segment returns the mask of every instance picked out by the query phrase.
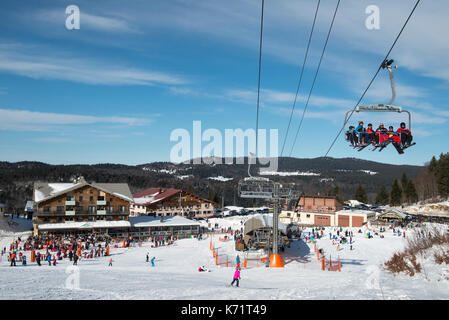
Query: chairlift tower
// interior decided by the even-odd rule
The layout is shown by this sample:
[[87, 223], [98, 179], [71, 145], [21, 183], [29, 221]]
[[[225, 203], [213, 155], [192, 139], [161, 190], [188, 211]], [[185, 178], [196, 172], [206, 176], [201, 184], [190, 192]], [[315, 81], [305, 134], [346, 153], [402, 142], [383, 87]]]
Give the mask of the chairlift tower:
[[279, 205], [280, 200], [289, 200], [298, 196], [289, 188], [284, 187], [279, 183], [271, 181], [267, 178], [261, 177], [254, 177], [250, 175], [250, 171], [248, 167], [248, 172], [250, 176], [239, 181], [238, 187], [239, 197], [246, 198], [265, 199], [273, 202], [273, 248], [272, 253], [270, 256], [270, 267], [284, 267], [284, 263], [278, 252], [279, 242]]

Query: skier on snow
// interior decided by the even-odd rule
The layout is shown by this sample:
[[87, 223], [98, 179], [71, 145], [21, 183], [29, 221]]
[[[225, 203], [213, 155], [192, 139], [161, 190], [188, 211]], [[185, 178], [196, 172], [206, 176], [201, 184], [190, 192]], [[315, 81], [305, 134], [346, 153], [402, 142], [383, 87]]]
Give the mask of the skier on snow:
[[239, 287], [240, 273], [240, 268], [236, 268], [236, 270], [234, 274], [233, 281], [231, 282], [231, 286], [233, 286], [234, 282], [236, 282], [236, 286]]

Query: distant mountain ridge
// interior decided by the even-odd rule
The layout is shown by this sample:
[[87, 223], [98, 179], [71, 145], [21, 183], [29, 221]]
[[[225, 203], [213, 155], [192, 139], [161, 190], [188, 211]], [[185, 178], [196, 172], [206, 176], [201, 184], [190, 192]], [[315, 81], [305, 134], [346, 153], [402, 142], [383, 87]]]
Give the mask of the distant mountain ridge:
[[[131, 191], [135, 193], [149, 187], [159, 186], [180, 188], [194, 192], [203, 197], [219, 199], [223, 196], [225, 204], [248, 205], [252, 202], [239, 198], [237, 192], [237, 182], [247, 176], [248, 168], [246, 157], [243, 164], [236, 164], [237, 159], [233, 159], [233, 164], [175, 164], [168, 162], [155, 162], [138, 165], [130, 165], [107, 163], [88, 165], [79, 164], [67, 165], [53, 165], [40, 162], [25, 161], [21, 162], [0, 162], [0, 202], [14, 207], [23, 208], [26, 200], [31, 199], [34, 181], [70, 182], [74, 177], [82, 175], [87, 181], [104, 182], [124, 182], [129, 184]], [[358, 184], [362, 184], [367, 191], [369, 198], [372, 199], [382, 185], [390, 186], [394, 179], [400, 179], [404, 172], [412, 179], [417, 177], [424, 167], [408, 165], [392, 165], [354, 158], [321, 158], [304, 159], [285, 157], [278, 159], [278, 174], [263, 175], [273, 180], [285, 183], [294, 183], [296, 189], [307, 194], [327, 194], [337, 184], [340, 190], [340, 196], [343, 200], [351, 198]], [[261, 165], [251, 165], [251, 175], [258, 175]], [[254, 204], [260, 203], [255, 200]]]

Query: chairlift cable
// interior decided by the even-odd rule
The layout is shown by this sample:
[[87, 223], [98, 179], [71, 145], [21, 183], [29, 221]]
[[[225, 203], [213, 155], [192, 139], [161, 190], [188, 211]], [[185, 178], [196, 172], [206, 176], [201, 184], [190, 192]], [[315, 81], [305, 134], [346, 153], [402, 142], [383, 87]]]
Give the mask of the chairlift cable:
[[334, 145], [342, 131], [343, 131], [347, 123], [355, 111], [367, 92], [376, 78], [382, 68], [382, 64], [387, 60], [389, 56], [396, 44], [400, 37], [402, 33], [412, 16], [417, 7], [421, 0], [417, 0], [412, 10], [401, 29], [392, 45], [387, 53], [385, 57], [382, 61], [382, 63], [368, 85], [368, 86], [364, 91], [362, 95], [353, 109], [349, 116], [345, 121], [342, 128], [338, 131], [337, 135], [331, 144], [331, 145], [324, 156], [326, 158], [328, 154]]
[[313, 81], [303, 112], [294, 140], [289, 156], [291, 156], [295, 145], [297, 140], [298, 135], [304, 119], [311, 95], [313, 91], [314, 87], [319, 71], [324, 55], [330, 36], [334, 23], [339, 6], [340, 2], [340, 0], [338, 0], [334, 13], [332, 20], [323, 49], [321, 55], [318, 66], [317, 67]]
[[[260, 31], [260, 35], [259, 56], [259, 61], [258, 80], [258, 84], [257, 103], [256, 124], [256, 144], [255, 148], [256, 154], [255, 153], [256, 158], [256, 162], [257, 164], [258, 150], [258, 126], [259, 118], [260, 98], [260, 92], [261, 72], [261, 66], [262, 50], [263, 30], [263, 26], [264, 6], [264, 0], [262, 0], [261, 16]], [[250, 161], [249, 157], [247, 161]]]
[[318, 0], [314, 18], [311, 30], [309, 37], [304, 59], [301, 70], [297, 88], [296, 93], [293, 104], [289, 120], [285, 136], [282, 147], [281, 153], [281, 157], [282, 157], [284, 150], [289, 131], [297, 99], [302, 80], [304, 70], [307, 59], [310, 46], [312, 37], [314, 31], [317, 15], [319, 9], [320, 3], [321, 0]]

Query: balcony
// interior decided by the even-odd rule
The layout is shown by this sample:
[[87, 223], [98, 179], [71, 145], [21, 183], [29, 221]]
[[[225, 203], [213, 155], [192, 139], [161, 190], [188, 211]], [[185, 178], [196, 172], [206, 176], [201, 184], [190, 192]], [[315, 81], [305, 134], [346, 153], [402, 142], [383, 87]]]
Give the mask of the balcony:
[[66, 200], [65, 205], [68, 206], [75, 206], [76, 204], [75, 200]]
[[97, 205], [106, 205], [106, 200], [97, 200]]
[[125, 215], [129, 215], [129, 211], [123, 212], [115, 211], [97, 210], [96, 212], [82, 211], [69, 210], [65, 211], [58, 211], [54, 210], [56, 211], [48, 211], [46, 212], [40, 211], [35, 214], [36, 217], [51, 217], [76, 215], [77, 216], [97, 216], [98, 214], [103, 215], [110, 215], [114, 216]]

